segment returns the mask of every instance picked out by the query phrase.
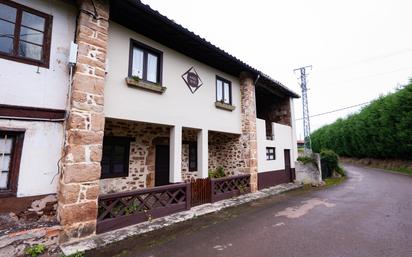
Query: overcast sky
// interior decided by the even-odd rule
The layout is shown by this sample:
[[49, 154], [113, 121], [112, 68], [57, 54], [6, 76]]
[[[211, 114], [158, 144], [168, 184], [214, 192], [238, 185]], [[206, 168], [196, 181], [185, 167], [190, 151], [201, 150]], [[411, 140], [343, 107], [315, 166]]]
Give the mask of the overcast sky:
[[[300, 89], [297, 78], [292, 69], [308, 65], [314, 65], [308, 79], [309, 110], [312, 115], [366, 102], [393, 91], [400, 84], [405, 84], [412, 75], [412, 0], [347, 0], [343, 1], [329, 0], [287, 0], [267, 1], [261, 0], [247, 1], [240, 0], [236, 1], [210, 0], [204, 1], [182, 0], [143, 0], [143, 2], [214, 44], [274, 78], [300, 94]], [[311, 118], [312, 131], [350, 113], [358, 111], [360, 107]], [[295, 115], [297, 119], [302, 117], [302, 101], [298, 98], [295, 102]], [[297, 120], [297, 137], [303, 139], [302, 120]]]

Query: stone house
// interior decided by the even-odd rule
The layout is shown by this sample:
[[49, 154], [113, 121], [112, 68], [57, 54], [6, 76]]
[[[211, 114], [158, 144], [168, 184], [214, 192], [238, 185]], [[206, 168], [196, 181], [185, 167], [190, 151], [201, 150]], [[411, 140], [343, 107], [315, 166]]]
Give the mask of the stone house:
[[[0, 32], [3, 36], [0, 40], [0, 160], [3, 166], [0, 179], [0, 208], [5, 226], [0, 228], [0, 238], [16, 232], [6, 226], [18, 222], [30, 222], [30, 228], [42, 222], [47, 231], [31, 242], [52, 239], [64, 243], [95, 235], [100, 213], [100, 199], [110, 195], [162, 188], [208, 178], [210, 172], [223, 171], [228, 178], [247, 174], [247, 184], [251, 191], [294, 180], [294, 161], [297, 155], [293, 105], [293, 99], [299, 96], [278, 82], [138, 1], [81, 0], [77, 1], [63, 0], [56, 1], [0, 0]], [[70, 41], [76, 42], [78, 48], [76, 63], [69, 66]], [[22, 243], [17, 238], [15, 244]]]

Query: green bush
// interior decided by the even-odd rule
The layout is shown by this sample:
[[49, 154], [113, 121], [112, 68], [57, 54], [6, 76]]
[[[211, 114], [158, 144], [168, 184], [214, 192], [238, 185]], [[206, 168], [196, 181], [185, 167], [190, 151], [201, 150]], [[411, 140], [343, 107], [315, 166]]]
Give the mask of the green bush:
[[407, 86], [399, 90], [394, 93], [382, 96], [365, 107], [359, 113], [351, 115], [344, 119], [339, 119], [335, 122], [329, 125], [320, 128], [311, 134], [312, 150], [318, 152], [322, 149], [331, 149], [341, 156], [361, 158], [392, 158], [412, 160], [412, 79]]
[[44, 245], [40, 244], [35, 244], [37, 245], [34, 245], [25, 249], [25, 254], [26, 254], [32, 257], [35, 257], [45, 252], [46, 249]]
[[298, 161], [304, 164], [311, 163], [316, 164], [315, 160], [312, 158], [308, 156], [300, 156], [297, 158], [297, 162]]
[[336, 171], [338, 168], [338, 161], [339, 159], [337, 154], [332, 150], [327, 149], [323, 149], [322, 151], [321, 149], [320, 155], [322, 163], [326, 163], [325, 164], [330, 171]]
[[224, 168], [220, 166], [221, 167], [219, 167], [214, 171], [209, 171], [209, 177], [212, 178], [219, 178], [226, 177], [226, 175], [224, 171]]

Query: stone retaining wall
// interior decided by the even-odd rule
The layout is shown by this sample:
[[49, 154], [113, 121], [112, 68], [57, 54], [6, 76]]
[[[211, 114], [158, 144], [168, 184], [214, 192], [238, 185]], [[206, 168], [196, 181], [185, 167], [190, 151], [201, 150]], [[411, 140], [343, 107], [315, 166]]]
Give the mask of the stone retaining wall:
[[312, 157], [314, 161], [313, 163], [311, 162], [305, 164], [299, 161], [295, 161], [295, 167], [296, 181], [306, 184], [313, 184], [317, 185], [322, 182], [322, 175], [321, 166], [320, 155], [318, 154], [312, 154]]

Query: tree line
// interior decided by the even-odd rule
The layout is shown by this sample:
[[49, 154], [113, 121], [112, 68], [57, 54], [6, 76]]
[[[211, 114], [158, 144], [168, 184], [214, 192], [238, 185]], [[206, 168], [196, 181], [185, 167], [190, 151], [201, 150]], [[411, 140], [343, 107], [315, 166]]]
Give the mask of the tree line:
[[409, 84], [393, 93], [378, 98], [365, 107], [358, 113], [350, 115], [344, 119], [339, 119], [333, 123], [320, 128], [311, 134], [312, 147], [315, 152], [319, 152], [323, 149], [330, 149], [342, 156], [362, 158], [368, 157], [373, 158], [387, 158], [412, 159], [412, 78]]

